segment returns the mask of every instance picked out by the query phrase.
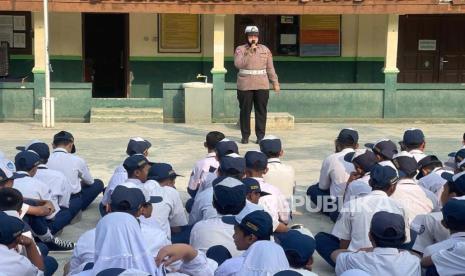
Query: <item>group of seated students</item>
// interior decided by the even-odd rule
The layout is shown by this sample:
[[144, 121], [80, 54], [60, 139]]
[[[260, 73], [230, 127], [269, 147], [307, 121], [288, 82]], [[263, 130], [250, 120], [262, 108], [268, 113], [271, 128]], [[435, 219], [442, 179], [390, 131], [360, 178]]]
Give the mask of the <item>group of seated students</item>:
[[[207, 134], [204, 144], [208, 154], [195, 164], [189, 179], [187, 191], [190, 197], [184, 205], [175, 184], [178, 175], [170, 164], [149, 161], [151, 143], [140, 137], [130, 138], [126, 151], [127, 157], [115, 170], [106, 188], [100, 180], [93, 179], [84, 160], [76, 155], [75, 139], [69, 132], [61, 131], [54, 136], [52, 154], [46, 142], [34, 141], [19, 150], [13, 162], [3, 156], [0, 162], [0, 259], [0, 275], [53, 275], [58, 267], [56, 260], [48, 255], [49, 251], [74, 251], [65, 268], [65, 275], [178, 275], [221, 276], [316, 275], [312, 270], [314, 250], [333, 268], [337, 275], [465, 275], [465, 147], [453, 153], [444, 165], [435, 155], [425, 155], [425, 137], [420, 129], [406, 129], [398, 151], [395, 143], [387, 139], [365, 144], [366, 149], [358, 149], [358, 132], [348, 128], [341, 130], [335, 141], [335, 152], [323, 161], [318, 183], [309, 187], [306, 193], [314, 206], [336, 223], [331, 233], [322, 232], [315, 235], [301, 225], [292, 225], [292, 199], [296, 186], [294, 169], [280, 160], [284, 153], [281, 140], [274, 136], [266, 136], [259, 143], [259, 149], [250, 151], [241, 156], [237, 143], [226, 138], [222, 132], [213, 131]], [[101, 192], [103, 196], [99, 208], [102, 217], [94, 228], [84, 233], [75, 244], [55, 237], [66, 226], [79, 220], [80, 215]]]

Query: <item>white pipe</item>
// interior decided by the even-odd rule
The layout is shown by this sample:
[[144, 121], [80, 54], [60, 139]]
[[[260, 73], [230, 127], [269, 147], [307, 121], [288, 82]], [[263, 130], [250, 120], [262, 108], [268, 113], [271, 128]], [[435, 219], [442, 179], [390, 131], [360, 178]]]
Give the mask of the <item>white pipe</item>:
[[[49, 35], [48, 12], [48, 0], [43, 0], [44, 25], [44, 39], [45, 47], [44, 51], [45, 59], [45, 102], [46, 102], [45, 106], [45, 110], [42, 111], [45, 113], [45, 118], [43, 117], [45, 121], [45, 127], [50, 128], [54, 123], [54, 116], [52, 116], [50, 106], [51, 108], [50, 101], [50, 72], [49, 49]], [[52, 120], [53, 117], [53, 122]]]
[[50, 127], [52, 127], [52, 129], [55, 125], [55, 110], [54, 112], [55, 107], [54, 102], [55, 102], [55, 98], [51, 97], [50, 100]]
[[43, 97], [41, 98], [42, 104], [42, 127], [46, 128], [44, 127], [46, 127], [46, 123], [45, 108], [46, 110], [45, 104], [46, 106], [45, 102], [45, 98]]

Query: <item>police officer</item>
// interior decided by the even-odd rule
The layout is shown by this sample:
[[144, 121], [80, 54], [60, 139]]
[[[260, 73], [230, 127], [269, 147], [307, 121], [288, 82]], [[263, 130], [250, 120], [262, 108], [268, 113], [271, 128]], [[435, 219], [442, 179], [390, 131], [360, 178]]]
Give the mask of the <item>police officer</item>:
[[241, 143], [247, 144], [251, 133], [250, 128], [250, 116], [253, 104], [255, 112], [255, 130], [257, 138], [257, 144], [265, 135], [267, 115], [267, 106], [269, 95], [269, 82], [270, 80], [276, 93], [280, 92], [280, 87], [276, 73], [273, 64], [271, 51], [264, 45], [258, 44], [259, 36], [259, 29], [255, 26], [247, 26], [245, 32], [247, 39], [247, 43], [236, 48], [234, 56], [234, 62], [235, 66], [239, 71], [237, 77], [237, 96], [240, 108], [240, 123], [242, 138]]

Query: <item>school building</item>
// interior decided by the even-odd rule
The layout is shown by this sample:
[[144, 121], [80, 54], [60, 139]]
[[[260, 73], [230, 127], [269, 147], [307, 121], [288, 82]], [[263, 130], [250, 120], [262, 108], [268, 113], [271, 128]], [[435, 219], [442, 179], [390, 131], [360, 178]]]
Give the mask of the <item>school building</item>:
[[[299, 122], [320, 120], [423, 119], [433, 118], [460, 120], [465, 117], [465, 1], [459, 0], [159, 0], [49, 0], [49, 44], [51, 68], [51, 96], [55, 98], [56, 121], [91, 121], [112, 114], [114, 120], [126, 120], [128, 116], [141, 119], [146, 115], [155, 120], [182, 122], [184, 117], [184, 90], [181, 83], [201, 81], [197, 75], [205, 75], [212, 84], [212, 118], [214, 122], [229, 122], [237, 120], [239, 110], [235, 90], [236, 70], [233, 63], [234, 48], [245, 42], [244, 29], [246, 25], [257, 25], [261, 31], [260, 40], [271, 49], [282, 91], [279, 96], [270, 94], [269, 112], [289, 112]], [[41, 0], [0, 0], [0, 41], [8, 43], [8, 56], [2, 49], [0, 58], [0, 120], [41, 120], [41, 99], [44, 95], [44, 24]]]

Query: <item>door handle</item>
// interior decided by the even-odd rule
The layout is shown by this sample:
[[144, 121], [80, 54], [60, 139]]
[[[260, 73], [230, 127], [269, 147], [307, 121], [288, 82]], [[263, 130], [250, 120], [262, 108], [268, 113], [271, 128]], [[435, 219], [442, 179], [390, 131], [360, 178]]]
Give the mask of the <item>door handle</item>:
[[440, 71], [443, 71], [444, 67], [444, 64], [449, 62], [447, 59], [446, 61], [444, 57], [440, 57]]

